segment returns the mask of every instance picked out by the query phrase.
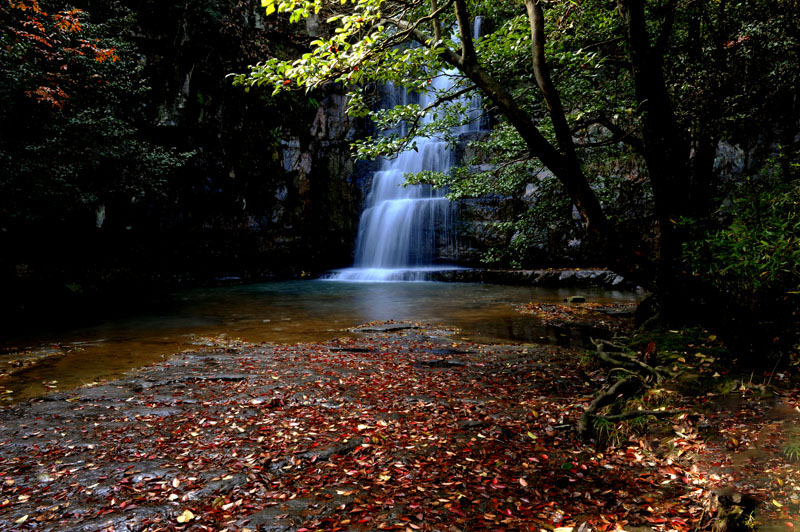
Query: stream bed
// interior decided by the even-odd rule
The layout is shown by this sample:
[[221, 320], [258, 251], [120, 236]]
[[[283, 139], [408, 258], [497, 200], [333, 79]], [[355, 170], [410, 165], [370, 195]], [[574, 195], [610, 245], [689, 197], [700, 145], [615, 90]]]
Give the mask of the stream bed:
[[167, 295], [128, 315], [109, 308], [108, 319], [96, 319], [68, 329], [45, 325], [34, 333], [0, 341], [0, 371], [12, 374], [0, 380], [0, 394], [5, 404], [122, 376], [132, 369], [156, 362], [174, 353], [200, 345], [239, 340], [285, 344], [323, 341], [352, 334], [347, 329], [370, 321], [407, 320], [458, 327], [458, 338], [485, 343], [513, 342], [575, 345], [584, 342], [588, 332], [566, 331], [543, 325], [535, 316], [519, 314], [515, 308], [529, 302], [558, 303], [570, 296], [581, 295], [590, 303], [633, 303], [642, 297], [640, 292], [579, 288], [550, 288], [477, 284], [420, 282], [353, 283], [301, 280], [187, 290]]

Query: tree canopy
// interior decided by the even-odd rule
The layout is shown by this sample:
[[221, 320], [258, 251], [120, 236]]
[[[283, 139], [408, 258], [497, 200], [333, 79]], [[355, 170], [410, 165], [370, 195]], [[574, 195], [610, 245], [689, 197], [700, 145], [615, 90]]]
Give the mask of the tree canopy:
[[0, 62], [3, 72], [0, 94], [3, 103], [0, 118], [7, 127], [0, 137], [0, 169], [4, 177], [0, 182], [0, 220], [4, 231], [56, 220], [61, 223], [70, 223], [77, 217], [94, 226], [97, 209], [111, 203], [130, 205], [132, 198], [158, 197], [165, 190], [167, 177], [186, 160], [186, 155], [156, 145], [142, 136], [136, 114], [149, 88], [141, 82], [143, 65], [135, 59], [136, 47], [118, 35], [130, 12], [122, 10], [116, 18], [104, 24], [91, 23], [86, 12], [79, 9], [59, 9], [59, 5], [33, 0], [20, 0], [8, 3], [3, 12], [6, 31], [0, 39]]

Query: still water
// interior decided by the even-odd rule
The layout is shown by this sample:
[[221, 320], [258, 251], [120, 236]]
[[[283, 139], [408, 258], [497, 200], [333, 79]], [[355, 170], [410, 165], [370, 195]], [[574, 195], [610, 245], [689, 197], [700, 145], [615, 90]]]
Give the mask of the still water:
[[639, 293], [580, 289], [549, 289], [532, 287], [450, 283], [357, 283], [304, 280], [201, 289], [179, 292], [156, 301], [136, 315], [117, 317], [70, 330], [56, 332], [40, 331], [34, 336], [3, 340], [0, 344], [0, 362], [5, 368], [10, 361], [43, 357], [38, 363], [0, 382], [0, 394], [4, 393], [5, 403], [22, 400], [56, 390], [66, 390], [103, 379], [113, 379], [134, 368], [158, 361], [170, 354], [202, 344], [206, 337], [238, 339], [254, 342], [290, 343], [320, 341], [348, 335], [347, 328], [370, 321], [407, 320], [455, 326], [461, 330], [457, 337], [479, 342], [517, 341], [522, 342], [553, 341], [548, 331], [533, 317], [519, 314], [514, 306], [530, 302], [559, 302], [571, 295], [584, 295], [589, 302], [630, 302], [641, 298]]

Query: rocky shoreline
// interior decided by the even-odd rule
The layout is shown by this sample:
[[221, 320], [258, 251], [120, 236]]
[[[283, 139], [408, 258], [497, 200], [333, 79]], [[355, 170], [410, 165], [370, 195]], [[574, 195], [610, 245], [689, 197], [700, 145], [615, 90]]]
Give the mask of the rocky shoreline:
[[473, 269], [440, 271], [432, 273], [432, 280], [443, 282], [467, 282], [493, 284], [508, 284], [563, 288], [600, 288], [616, 290], [633, 290], [639, 288], [634, 284], [611, 270], [596, 268], [549, 268], [545, 269], [521, 270]]

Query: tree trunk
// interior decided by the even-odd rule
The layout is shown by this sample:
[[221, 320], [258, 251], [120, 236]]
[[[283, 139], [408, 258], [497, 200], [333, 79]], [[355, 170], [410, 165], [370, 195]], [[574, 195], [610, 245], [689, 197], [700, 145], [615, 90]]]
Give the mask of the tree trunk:
[[651, 44], [646, 24], [644, 2], [640, 0], [618, 0], [618, 6], [626, 25], [629, 54], [632, 67], [639, 113], [642, 117], [643, 156], [646, 163], [653, 193], [655, 212], [659, 226], [659, 252], [655, 286], [662, 300], [662, 317], [668, 317], [679, 310], [675, 304], [681, 300], [682, 274], [680, 266], [683, 238], [678, 227], [678, 219], [689, 214], [691, 184], [689, 159], [690, 151], [688, 143], [676, 120], [662, 70], [663, 52], [654, 48]]
[[[461, 55], [447, 48], [443, 50], [441, 56], [444, 61], [459, 70], [491, 99], [524, 140], [531, 156], [538, 158], [555, 176], [562, 184], [576, 207], [586, 222], [587, 231], [593, 236], [603, 242], [615, 242], [609, 225], [600, 203], [582, 171], [576, 157], [570, 158], [563, 148], [569, 144], [560, 141], [559, 149], [552, 145], [540, 132], [532, 116], [520, 107], [505, 86], [492, 77], [480, 64], [475, 55], [470, 30], [471, 26], [468, 9], [465, 0], [454, 0], [454, 7], [462, 42]], [[430, 46], [432, 42], [431, 36], [403, 21], [388, 20], [403, 30], [410, 31], [414, 39], [425, 46]], [[566, 138], [562, 130], [560, 138]]]
[[[603, 251], [598, 260], [603, 261], [615, 270], [640, 283], [645, 285], [644, 269], [638, 267], [644, 260], [636, 255], [630, 242], [622, 242], [609, 223], [598, 199], [581, 168], [563, 106], [557, 89], [550, 78], [544, 55], [544, 18], [539, 0], [525, 0], [533, 40], [532, 57], [537, 84], [545, 99], [555, 128], [557, 147], [552, 144], [539, 130], [533, 117], [520, 106], [504, 85], [490, 75], [480, 64], [475, 54], [470, 32], [471, 25], [466, 0], [454, 0], [455, 15], [462, 38], [461, 54], [446, 47], [441, 53], [441, 58], [475, 84], [491, 100], [524, 141], [531, 156], [537, 158], [561, 183], [584, 220], [588, 235], [598, 243]], [[405, 21], [390, 19], [386, 21], [409, 33], [413, 39], [426, 46], [431, 46], [433, 39], [427, 33]], [[676, 257], [675, 246], [668, 247], [662, 257]], [[674, 181], [669, 177], [658, 177], [657, 183], [667, 183]], [[664, 154], [662, 158], [665, 167], [672, 154]], [[661, 145], [654, 135], [650, 135], [654, 146]], [[671, 242], [669, 228], [664, 232], [668, 237], [665, 242]], [[665, 212], [662, 217], [669, 220], [669, 213]], [[662, 189], [659, 197], [665, 197], [666, 193]]]
[[557, 142], [563, 159], [564, 171], [575, 178], [562, 180], [570, 196], [577, 199], [575, 205], [588, 222], [587, 229], [591, 232], [595, 231], [606, 239], [611, 237], [607, 221], [597, 198], [583, 174], [576, 150], [572, 134], [559, 93], [551, 78], [545, 55], [545, 44], [544, 15], [540, 0], [525, 0], [532, 40], [532, 62], [536, 81], [541, 93], [544, 98], [553, 124]]

